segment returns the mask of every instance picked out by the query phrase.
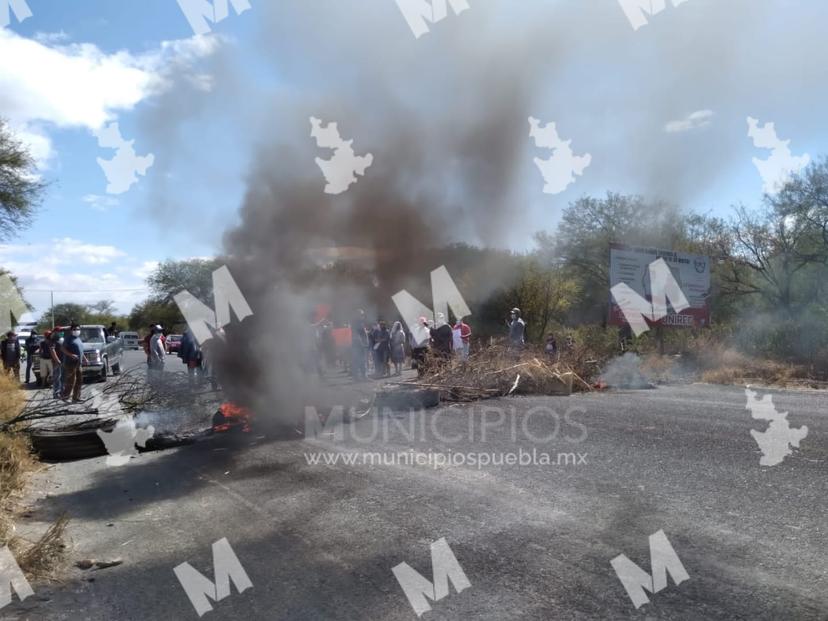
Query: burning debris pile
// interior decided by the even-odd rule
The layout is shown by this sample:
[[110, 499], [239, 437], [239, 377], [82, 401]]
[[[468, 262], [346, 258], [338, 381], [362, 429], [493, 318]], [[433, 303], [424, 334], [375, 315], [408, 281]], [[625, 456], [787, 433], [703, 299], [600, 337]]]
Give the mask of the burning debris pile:
[[568, 395], [574, 390], [591, 391], [592, 387], [566, 363], [552, 360], [540, 353], [529, 348], [519, 351], [500, 346], [493, 346], [471, 355], [467, 361], [454, 359], [444, 364], [437, 364], [432, 361], [424, 376], [415, 382], [402, 383], [406, 385], [439, 390], [442, 400], [463, 402], [510, 395]]

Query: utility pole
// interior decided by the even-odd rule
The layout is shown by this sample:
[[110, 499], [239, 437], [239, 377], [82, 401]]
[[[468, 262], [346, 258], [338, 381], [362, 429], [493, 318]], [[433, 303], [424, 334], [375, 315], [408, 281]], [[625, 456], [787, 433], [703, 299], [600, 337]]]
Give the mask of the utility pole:
[[53, 331], [55, 327], [54, 314], [54, 292], [50, 290], [51, 308], [51, 323], [52, 329]]

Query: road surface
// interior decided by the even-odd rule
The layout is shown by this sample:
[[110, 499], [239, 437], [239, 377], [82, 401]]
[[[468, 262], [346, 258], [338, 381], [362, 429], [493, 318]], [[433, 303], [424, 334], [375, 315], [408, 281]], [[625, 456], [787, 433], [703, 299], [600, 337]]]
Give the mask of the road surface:
[[[345, 438], [324, 434], [310, 441], [250, 437], [239, 443], [215, 439], [169, 451], [142, 454], [123, 467], [107, 467], [103, 458], [57, 465], [37, 480], [32, 521], [46, 522], [64, 510], [71, 515], [72, 559], [124, 557], [123, 565], [98, 571], [69, 570], [65, 586], [36, 586], [36, 596], [9, 605], [0, 615], [36, 619], [198, 619], [198, 615], [172, 569], [185, 561], [213, 580], [212, 544], [225, 537], [253, 585], [240, 594], [233, 588], [203, 619], [418, 619], [392, 569], [403, 561], [432, 581], [431, 543], [444, 538], [471, 585], [431, 603], [421, 619], [828, 619], [828, 483], [828, 396], [818, 392], [772, 391], [777, 411], [787, 411], [791, 427], [809, 427], [801, 446], [776, 466], [760, 466], [761, 451], [749, 431], [768, 425], [749, 416], [744, 388], [697, 385], [565, 397], [517, 397], [423, 412], [369, 416], [343, 429]], [[649, 536], [662, 530], [690, 578], [677, 585], [671, 580], [637, 609], [609, 562], [620, 554], [650, 572]], [[496, 455], [533, 451], [551, 453], [554, 465], [435, 465], [435, 455]], [[321, 450], [329, 457], [377, 452], [423, 455], [432, 465], [309, 462]]]

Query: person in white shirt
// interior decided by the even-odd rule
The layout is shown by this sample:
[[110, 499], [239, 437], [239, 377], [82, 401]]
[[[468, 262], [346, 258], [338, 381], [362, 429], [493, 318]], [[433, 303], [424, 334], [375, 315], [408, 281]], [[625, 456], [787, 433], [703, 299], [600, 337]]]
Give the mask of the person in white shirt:
[[156, 325], [153, 329], [149, 344], [149, 366], [150, 376], [160, 380], [164, 370], [164, 365], [166, 352], [162, 338], [162, 326]]

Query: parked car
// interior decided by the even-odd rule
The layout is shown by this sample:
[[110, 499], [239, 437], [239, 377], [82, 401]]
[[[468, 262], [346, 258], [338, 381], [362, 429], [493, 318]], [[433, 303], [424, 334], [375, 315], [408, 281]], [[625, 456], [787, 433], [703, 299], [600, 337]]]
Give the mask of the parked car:
[[179, 334], [171, 334], [166, 336], [165, 348], [168, 354], [174, 353], [178, 353], [180, 350], [183, 336]]
[[83, 377], [96, 377], [102, 381], [106, 381], [107, 377], [110, 373], [115, 375], [120, 374], [121, 368], [123, 348], [122, 341], [119, 337], [107, 336], [103, 325], [82, 325], [80, 337], [84, 345], [84, 354], [86, 361], [82, 366]]
[[131, 350], [133, 349], [140, 350], [141, 346], [139, 336], [137, 332], [131, 332], [123, 331], [119, 333], [123, 343], [123, 348]]
[[[92, 378], [105, 381], [109, 374], [117, 375], [121, 371], [123, 347], [122, 340], [118, 337], [112, 336], [106, 337], [104, 325], [82, 325], [80, 338], [84, 344], [84, 355], [86, 359], [82, 366], [83, 379]], [[38, 386], [42, 384], [40, 373], [40, 359], [37, 355], [33, 362], [33, 368]], [[70, 326], [58, 326], [53, 330], [60, 333], [68, 333]]]

